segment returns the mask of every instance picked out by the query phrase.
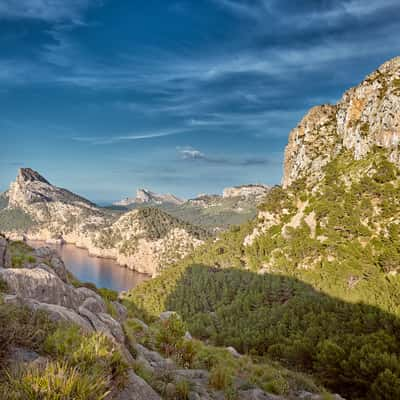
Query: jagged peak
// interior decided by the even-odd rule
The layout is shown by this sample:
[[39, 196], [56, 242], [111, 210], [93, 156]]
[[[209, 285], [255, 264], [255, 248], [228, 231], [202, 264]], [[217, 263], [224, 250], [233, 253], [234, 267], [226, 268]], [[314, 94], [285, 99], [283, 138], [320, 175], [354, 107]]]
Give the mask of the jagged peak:
[[20, 168], [16, 180], [11, 183], [8, 193], [9, 199], [9, 205], [13, 207], [26, 207], [34, 203], [57, 201], [67, 203], [75, 203], [86, 204], [86, 206], [95, 206], [92, 202], [74, 193], [62, 188], [53, 185], [40, 174], [36, 171], [30, 168]]
[[36, 171], [30, 168], [19, 168], [17, 179], [20, 181], [31, 182], [38, 181], [50, 185], [50, 182], [48, 181], [41, 175]]

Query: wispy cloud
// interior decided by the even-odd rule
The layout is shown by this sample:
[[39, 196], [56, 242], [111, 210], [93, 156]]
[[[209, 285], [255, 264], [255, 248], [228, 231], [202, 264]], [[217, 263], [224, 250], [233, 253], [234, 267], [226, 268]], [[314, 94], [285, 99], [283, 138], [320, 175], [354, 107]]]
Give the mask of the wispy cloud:
[[182, 160], [188, 161], [201, 162], [217, 165], [236, 166], [255, 166], [268, 165], [272, 163], [271, 159], [263, 158], [250, 157], [248, 158], [230, 158], [218, 156], [209, 156], [202, 152], [198, 150], [191, 147], [178, 147], [177, 150]]
[[[292, 0], [210, 0], [215, 4], [228, 11], [240, 18], [250, 18], [261, 23], [266, 17], [277, 16], [283, 11], [292, 23], [294, 19], [302, 20], [306, 23], [318, 23], [317, 20], [321, 20], [333, 22], [342, 19], [347, 16], [360, 17], [373, 14], [398, 5], [398, 0], [371, 0], [367, 2], [363, 0], [328, 0], [324, 2], [316, 2], [310, 1], [306, 4], [294, 5]], [[292, 13], [287, 13], [289, 9]], [[311, 17], [316, 17], [314, 21]]]
[[100, 0], [2, 0], [0, 3], [0, 18], [13, 19], [26, 19], [41, 20], [49, 22], [69, 22], [75, 24], [84, 24], [83, 14], [91, 5], [100, 4]]
[[186, 131], [179, 129], [172, 129], [156, 132], [150, 132], [139, 134], [133, 134], [118, 136], [111, 136], [113, 135], [97, 137], [85, 136], [76, 136], [72, 138], [75, 141], [88, 143], [94, 145], [102, 145], [118, 143], [127, 141], [144, 140], [182, 134]]

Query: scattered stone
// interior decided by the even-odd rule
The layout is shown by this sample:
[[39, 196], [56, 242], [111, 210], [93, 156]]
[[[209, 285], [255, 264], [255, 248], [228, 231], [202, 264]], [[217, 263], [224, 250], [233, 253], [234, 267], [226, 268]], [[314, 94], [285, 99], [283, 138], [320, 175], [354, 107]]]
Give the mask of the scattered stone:
[[166, 312], [162, 312], [159, 317], [161, 319], [159, 320], [165, 321], [169, 319], [173, 316], [180, 318], [178, 314], [174, 311], [164, 311]]
[[186, 331], [184, 337], [184, 339], [189, 340], [193, 340], [193, 338], [189, 331]]
[[230, 353], [230, 354], [236, 358], [239, 358], [243, 356], [239, 353], [237, 351], [234, 347], [230, 346], [225, 349]]

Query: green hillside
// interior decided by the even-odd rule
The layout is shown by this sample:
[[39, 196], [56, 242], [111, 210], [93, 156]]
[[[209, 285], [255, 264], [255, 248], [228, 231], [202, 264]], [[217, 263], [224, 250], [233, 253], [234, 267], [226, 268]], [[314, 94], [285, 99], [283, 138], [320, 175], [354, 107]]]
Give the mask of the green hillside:
[[[376, 148], [367, 158], [357, 161], [344, 151], [324, 168], [324, 178], [312, 186], [306, 186], [303, 181], [297, 181], [287, 189], [274, 188], [261, 208], [260, 218], [248, 224], [235, 228], [203, 246], [178, 266], [164, 272], [157, 278], [146, 283], [129, 294], [126, 302], [139, 309], [149, 318], [166, 309], [176, 310], [183, 316], [193, 334], [216, 344], [233, 345], [239, 350], [282, 361], [290, 367], [313, 373], [321, 383], [351, 399], [394, 399], [400, 397], [400, 279], [397, 273], [400, 263], [400, 194], [399, 185], [400, 171], [387, 158], [385, 152]], [[256, 227], [260, 233], [248, 241], [248, 236]]]

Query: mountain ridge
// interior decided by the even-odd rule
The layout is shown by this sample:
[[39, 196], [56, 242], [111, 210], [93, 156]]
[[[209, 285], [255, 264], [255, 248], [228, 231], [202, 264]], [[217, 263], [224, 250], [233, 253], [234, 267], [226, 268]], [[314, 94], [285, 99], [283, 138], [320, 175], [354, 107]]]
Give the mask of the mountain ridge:
[[157, 209], [130, 210], [123, 214], [98, 207], [90, 201], [67, 190], [53, 185], [37, 172], [29, 168], [21, 168], [18, 173], [16, 180], [11, 184], [0, 213], [0, 224], [9, 237], [54, 242], [68, 242], [87, 249], [91, 255], [116, 259], [118, 263], [140, 272], [154, 275], [189, 252], [210, 234], [204, 229], [195, 227]]

